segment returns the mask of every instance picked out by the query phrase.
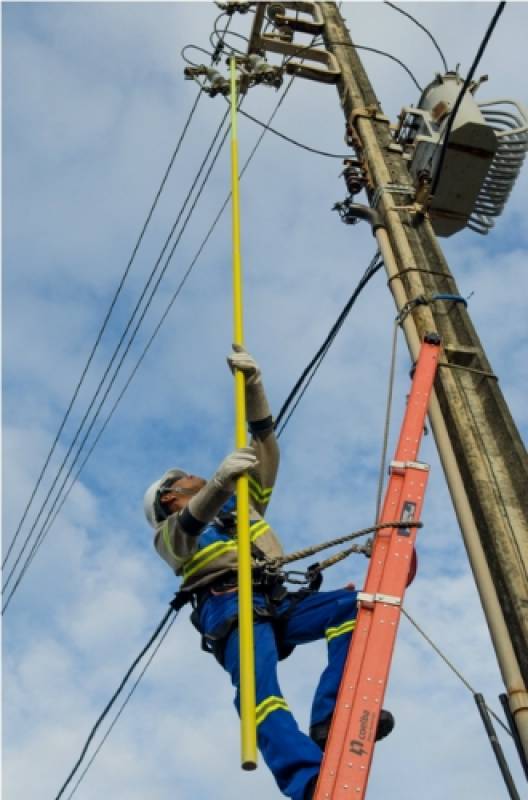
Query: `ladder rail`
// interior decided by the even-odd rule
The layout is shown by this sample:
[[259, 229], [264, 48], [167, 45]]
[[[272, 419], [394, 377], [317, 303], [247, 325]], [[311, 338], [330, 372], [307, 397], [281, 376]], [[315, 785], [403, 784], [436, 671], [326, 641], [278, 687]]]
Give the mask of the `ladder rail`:
[[314, 800], [364, 800], [375, 744], [375, 735], [388, 679], [417, 532], [411, 523], [419, 521], [428, 479], [428, 466], [416, 461], [423, 433], [428, 404], [433, 385], [440, 349], [440, 338], [431, 334], [423, 342], [417, 363], [387, 488], [379, 522], [398, 519], [409, 522], [409, 528], [389, 528], [378, 531], [374, 543], [364, 590], [358, 594], [359, 608], [356, 626], [347, 657]]

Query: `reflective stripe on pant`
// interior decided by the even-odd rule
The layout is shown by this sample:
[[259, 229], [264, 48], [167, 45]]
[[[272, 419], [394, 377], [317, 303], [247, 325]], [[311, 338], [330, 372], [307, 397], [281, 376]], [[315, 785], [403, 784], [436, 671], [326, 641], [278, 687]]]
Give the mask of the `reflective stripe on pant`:
[[[257, 621], [255, 625], [255, 661], [258, 746], [281, 791], [292, 800], [303, 800], [307, 784], [319, 771], [322, 754], [318, 746], [300, 730], [282, 695], [277, 676], [278, 652], [272, 623]], [[278, 606], [277, 613], [282, 622], [281, 637], [286, 645], [297, 645], [326, 638], [328, 647], [328, 664], [321, 676], [314, 697], [311, 715], [311, 725], [325, 720], [332, 714], [357, 610], [356, 592], [346, 590], [309, 594], [299, 601], [287, 598]], [[238, 597], [234, 594], [209, 598], [203, 606], [201, 620], [204, 632], [213, 633], [223, 620], [236, 614]], [[227, 641], [224, 657], [224, 668], [230, 673], [232, 682], [236, 689], [235, 704], [238, 710], [239, 658], [238, 630], [234, 630]], [[256, 593], [254, 600], [256, 606], [265, 606], [264, 598]]]

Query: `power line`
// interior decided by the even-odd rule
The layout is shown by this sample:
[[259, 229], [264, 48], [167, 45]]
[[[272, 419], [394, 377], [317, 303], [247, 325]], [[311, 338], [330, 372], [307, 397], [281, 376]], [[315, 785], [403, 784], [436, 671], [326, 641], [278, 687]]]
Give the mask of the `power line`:
[[[151, 291], [150, 295], [103, 396], [58, 492], [22, 570], [2, 609], [2, 614], [6, 610], [42, 539], [48, 522], [56, 506], [61, 493], [74, 467], [114, 383], [148, 309], [173, 256], [175, 250], [182, 236], [222, 148], [229, 131], [227, 127], [210, 165], [166, 261]], [[187, 196], [156, 263], [124, 331], [88, 409], [84, 416], [45, 500], [26, 538], [22, 549], [4, 584], [4, 589], [7, 587], [12, 577], [35, 528], [54, 489], [93, 406], [150, 284], [161, 261], [164, 253], [194, 189], [229, 113], [227, 109], [220, 123]]]
[[[92, 728], [82, 749], [79, 757], [55, 799], [60, 800], [64, 792], [78, 770], [98, 729], [127, 682], [135, 668], [161, 633], [161, 638], [150, 657], [138, 676], [124, 701], [68, 798], [70, 800], [108, 737], [141, 680], [175, 620], [175, 616], [171, 621], [163, 633], [162, 632], [174, 610], [171, 606], [164, 616], [146, 645], [135, 659], [122, 680], [118, 688], [100, 715]], [[349, 312], [355, 300], [364, 286], [381, 266], [379, 252], [377, 252], [353, 295], [339, 316], [323, 346], [312, 360], [311, 365], [320, 355], [319, 365]], [[296, 407], [296, 403], [283, 427], [284, 427]], [[285, 413], [284, 405], [281, 414]], [[294, 396], [292, 391], [289, 397]], [[224, 210], [225, 204], [220, 212]]]
[[85, 756], [90, 744], [94, 737], [97, 730], [124, 687], [135, 668], [160, 634], [172, 615], [176, 610], [171, 606], [165, 614], [147, 643], [132, 663], [118, 687], [100, 715], [92, 729], [87, 739], [78, 759], [66, 780], [56, 796], [55, 800], [60, 800], [64, 792], [76, 773]]
[[188, 129], [202, 94], [201, 90], [197, 95], [183, 128], [151, 207], [123, 274], [111, 302], [86, 363], [84, 367], [68, 407], [61, 422], [57, 433], [36, 482], [1, 566], [4, 568], [19, 534], [58, 442], [92, 361], [132, 265], [165, 185]]
[[83, 771], [79, 777], [71, 792], [68, 796], [67, 800], [71, 800], [95, 759], [105, 743], [135, 691], [137, 687], [157, 653], [166, 638], [176, 619], [177, 615], [172, 617], [142, 669], [138, 675], [126, 697], [99, 744], [92, 755]]
[[[160, 320], [155, 328], [142, 353], [96, 437], [79, 469], [70, 484], [52, 518], [43, 532], [41, 540], [37, 546], [36, 551], [51, 528], [95, 448], [129, 386], [169, 313], [173, 305], [183, 288], [195, 265], [231, 198], [230, 191], [226, 198], [204, 238], [199, 248], [172, 296]], [[241, 169], [239, 178], [242, 178], [265, 134], [265, 129], [260, 135]], [[288, 85], [281, 96], [269, 119], [270, 123], [278, 111], [292, 85], [294, 78], [292, 77]]]
[[[113, 407], [74, 480], [75, 482], [114, 412], [118, 404], [146, 354], [178, 295], [186, 279], [190, 273], [205, 246], [230, 199], [232, 193], [228, 193], [226, 199], [221, 207], [186, 272], [178, 288], [171, 299], [162, 317], [122, 391]], [[163, 619], [149, 643], [135, 660], [119, 687], [92, 729], [79, 758], [62, 788], [61, 793], [65, 790], [79, 767], [98, 728], [124, 686], [133, 670], [155, 639], [161, 632], [170, 612], [168, 612]], [[124, 702], [68, 798], [70, 800], [110, 733], [138, 685], [146, 670], [160, 647], [175, 619], [175, 616], [163, 633], [159, 642], [132, 687]], [[241, 179], [255, 154], [266, 132], [265, 129], [260, 135], [252, 149], [240, 172]], [[295, 77], [292, 77], [269, 118], [269, 123], [273, 120], [291, 87]], [[67, 491], [71, 491], [73, 483]], [[59, 800], [60, 794], [55, 799]]]
[[364, 50], [378, 54], [388, 58], [398, 64], [404, 69], [420, 92], [423, 92], [423, 89], [410, 69], [404, 62], [386, 51], [371, 47], [354, 43], [344, 42], [336, 42], [328, 41], [327, 45], [341, 46], [346, 47], [352, 47], [357, 50]]
[[420, 28], [430, 39], [438, 52], [443, 63], [444, 71], [448, 73], [448, 66], [444, 55], [437, 41], [430, 31], [425, 26], [409, 13], [392, 3], [385, 0], [385, 4], [408, 18]]
[[342, 160], [350, 157], [350, 154], [335, 154], [319, 150], [303, 144], [270, 127], [269, 124], [262, 122], [247, 112], [240, 110], [241, 114], [260, 126], [265, 128], [275, 135], [309, 152], [323, 156]]
[[506, 2], [500, 2], [497, 7], [479, 47], [466, 79], [458, 96], [448, 120], [443, 139], [442, 147], [432, 183], [431, 188], [431, 194], [433, 195], [437, 189], [443, 166], [451, 132], [455, 119], [463, 98], [469, 87], [477, 67], [498, 21], [504, 9]]
[[[275, 428], [278, 429], [277, 438], [281, 435], [289, 420], [294, 412], [320, 366], [334, 340], [347, 317], [352, 307], [362, 291], [370, 280], [383, 264], [378, 250], [372, 259], [360, 281], [329, 332], [323, 343], [309, 363], [305, 368], [286, 399], [275, 420]], [[279, 429], [282, 420], [294, 400], [296, 401]]]
[[[58, 493], [55, 502], [50, 510], [18, 578], [2, 609], [2, 614], [6, 610], [15, 592], [37, 551], [53, 524], [100, 438], [106, 428], [118, 405], [131, 382], [152, 343], [184, 285], [230, 199], [231, 194], [229, 193], [207, 233], [199, 249], [183, 277], [164, 312], [160, 321], [155, 329], [138, 361], [99, 432], [80, 468], [76, 474], [52, 517], [53, 512], [62, 491], [71, 473], [96, 419], [115, 379], [116, 373], [101, 402], [94, 418], [80, 448]], [[265, 126], [243, 166], [240, 173], [240, 178], [244, 174], [263, 138], [269, 127]], [[293, 76], [278, 101], [274, 110], [270, 116], [268, 123], [272, 121], [291, 88], [294, 78]], [[213, 166], [218, 156], [228, 131], [226, 131], [222, 142], [214, 158]], [[130, 341], [116, 371], [120, 369], [125, 355], [131, 345]], [[173, 247], [163, 271], [165, 271], [174, 251]], [[190, 216], [189, 214], [179, 235], [178, 242]], [[210, 173], [208, 173], [200, 190], [201, 192]], [[12, 577], [13, 569], [6, 582]], [[16, 567], [20, 558], [20, 554], [14, 568]], [[171, 239], [172, 231], [166, 243]], [[158, 279], [155, 289], [160, 284]], [[145, 315], [145, 309], [141, 318]], [[137, 326], [133, 335], [137, 332]], [[224, 115], [222, 122], [226, 119]], [[25, 542], [24, 549], [28, 541]]]

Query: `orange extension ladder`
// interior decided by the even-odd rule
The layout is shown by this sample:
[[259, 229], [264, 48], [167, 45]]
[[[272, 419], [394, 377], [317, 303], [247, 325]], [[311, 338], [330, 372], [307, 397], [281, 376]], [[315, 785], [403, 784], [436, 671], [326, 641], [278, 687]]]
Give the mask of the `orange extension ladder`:
[[419, 520], [430, 467], [416, 461], [425, 423], [426, 415], [440, 351], [440, 338], [434, 333], [424, 338], [417, 362], [394, 460], [390, 463], [389, 479], [379, 523], [395, 521], [409, 522], [409, 528], [396, 527], [378, 530], [375, 538], [364, 590], [358, 594], [359, 608], [356, 626], [345, 666], [316, 790], [314, 800], [364, 800], [375, 744], [375, 734], [387, 684], [404, 594], [408, 581], [414, 550], [417, 528], [411, 524]]

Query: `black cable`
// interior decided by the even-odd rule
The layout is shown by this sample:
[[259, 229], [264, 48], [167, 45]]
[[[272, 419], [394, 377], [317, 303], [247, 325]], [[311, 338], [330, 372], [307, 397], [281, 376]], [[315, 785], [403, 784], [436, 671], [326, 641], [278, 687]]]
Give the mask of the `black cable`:
[[[224, 43], [229, 49], [231, 54], [235, 53], [245, 57], [247, 53], [238, 49], [233, 45], [224, 40], [227, 35], [234, 36], [243, 40], [248, 43], [249, 39], [244, 35], [234, 31], [225, 31], [222, 35], [215, 27], [214, 31], [210, 33], [209, 41], [211, 45], [216, 51], [219, 41], [224, 41]], [[216, 34], [218, 40], [217, 42], [213, 41], [213, 37]]]
[[[43, 533], [42, 539], [46, 536], [67, 499], [103, 433], [106, 428], [153, 342], [170, 311], [175, 301], [179, 295], [221, 216], [230, 201], [231, 193], [229, 193], [211, 225], [198, 250], [182, 278], [142, 353], [97, 435], [80, 467], [67, 490], [46, 529]], [[240, 172], [239, 178], [242, 178], [265, 134], [265, 129], [260, 135], [245, 162]], [[292, 77], [269, 118], [269, 123], [273, 120], [291, 87], [295, 77]]]
[[[172, 297], [166, 309], [123, 388], [95, 439], [79, 469], [67, 490], [53, 516], [49, 521], [60, 495], [80, 454], [80, 448], [58, 493], [55, 501], [41, 529], [16, 583], [6, 601], [2, 610], [2, 615], [7, 608], [12, 597], [42, 542], [48, 533], [93, 451], [139, 367], [191, 272], [229, 201], [232, 193], [229, 193], [207, 233], [200, 247]], [[268, 129], [266, 125], [240, 171], [241, 179]], [[268, 121], [272, 121], [288, 93], [294, 80], [293, 76], [280, 98]], [[112, 383], [108, 388], [103, 399], [97, 411], [98, 415], [111, 387]], [[210, 169], [211, 170], [218, 156], [224, 141], [222, 141]], [[165, 270], [174, 251], [173, 247], [165, 266]], [[210, 171], [199, 189], [201, 193]], [[124, 355], [119, 365], [118, 370], [123, 362]], [[93, 428], [94, 419], [89, 429]], [[87, 437], [88, 433], [83, 441], [83, 446]], [[188, 222], [189, 216], [184, 224]]]
[[190, 44], [183, 47], [180, 53], [182, 59], [188, 64], [194, 67], [199, 66], [194, 62], [193, 62], [184, 55], [185, 51], [189, 49], [194, 49], [199, 51], [209, 56], [212, 60], [214, 56], [214, 53], [211, 53], [203, 48], [196, 45]]
[[350, 158], [350, 154], [335, 154], [319, 150], [303, 144], [270, 127], [269, 124], [264, 123], [247, 112], [240, 110], [241, 114], [262, 127], [279, 137], [309, 152], [323, 156], [342, 160], [345, 159]]
[[[218, 35], [218, 40], [215, 46], [213, 44], [210, 37], [210, 42], [214, 49], [213, 55], [211, 60], [211, 64], [214, 65], [219, 62], [225, 45], [225, 37], [228, 31], [233, 17], [227, 14], [227, 21], [223, 33]], [[216, 18], [214, 24], [214, 28], [217, 32], [217, 23], [226, 13], [225, 11]]]
[[148, 642], [139, 654], [134, 660], [112, 697], [97, 720], [90, 733], [87, 739], [79, 757], [72, 770], [56, 796], [55, 800], [60, 800], [79, 767], [98, 728], [111, 708], [113, 704], [121, 692], [133, 671], [159, 635], [173, 613], [178, 613], [171, 607], [170, 607], [155, 630]]
[[346, 42], [334, 42], [330, 41], [326, 43], [329, 45], [351, 47], [355, 49], [369, 51], [384, 56], [397, 63], [404, 69], [420, 92], [423, 92], [423, 88], [418, 82], [415, 76], [407, 65], [402, 61], [388, 52], [367, 46]]
[[418, 26], [430, 39], [435, 47], [441, 58], [445, 72], [448, 72], [448, 66], [444, 55], [437, 41], [430, 31], [414, 17], [409, 13], [392, 3], [385, 0], [385, 4], [408, 18]]
[[[56, 506], [62, 491], [75, 465], [119, 372], [169, 264], [173, 254], [182, 236], [222, 148], [229, 131], [227, 127], [210, 165], [166, 261], [158, 277], [125, 349], [101, 400], [94, 416], [61, 485], [22, 570], [2, 609], [2, 614], [6, 610], [42, 539], [48, 522]], [[51, 495], [93, 406], [143, 299], [183, 212], [194, 189], [229, 113], [228, 109], [223, 117], [203, 160], [198, 173], [179, 213], [146, 285], [123, 334], [86, 413], [79, 427], [54, 481], [17, 558], [4, 584], [4, 590], [11, 579]]]
[[469, 71], [466, 79], [458, 96], [448, 120], [443, 139], [442, 147], [432, 183], [431, 188], [431, 195], [434, 195], [438, 185], [446, 154], [449, 138], [455, 119], [463, 98], [472, 80], [474, 74], [495, 27], [504, 9], [506, 2], [500, 2], [497, 7], [491, 21], [478, 49], [477, 53]]
[[38, 477], [35, 485], [10, 544], [1, 567], [4, 568], [19, 534], [58, 442], [92, 361], [129, 272], [157, 204], [167, 180], [202, 94], [202, 92], [198, 92], [181, 134], [172, 155], [147, 217], [112, 300], [89, 356], [73, 394], [72, 398], [61, 422], [58, 431]]
[[420, 92], [423, 92], [423, 89], [412, 72], [403, 61], [402, 61], [388, 52], [367, 46], [352, 44], [355, 49], [363, 50], [371, 52], [382, 55], [399, 64], [406, 72], [410, 77]]
[[144, 666], [138, 675], [126, 697], [97, 747], [82, 772], [72, 790], [68, 796], [67, 800], [71, 800], [77, 789], [83, 780], [92, 764], [105, 743], [126, 707], [140, 682], [164, 641], [176, 619], [177, 615], [173, 616], [146, 662]]
[[[170, 300], [160, 320], [154, 330], [142, 353], [97, 435], [80, 467], [57, 508], [43, 535], [46, 536], [62, 508], [108, 424], [146, 355], [176, 300], [183, 288], [188, 278], [231, 198], [231, 193], [229, 193], [208, 230], [200, 246]], [[266, 128], [260, 135], [240, 171], [239, 179], [242, 178], [263, 138], [266, 133]], [[268, 123], [273, 120], [291, 87], [295, 77], [292, 77], [269, 118]]]
[[[339, 315], [320, 348], [303, 371], [282, 406], [275, 420], [275, 429], [278, 429], [277, 438], [283, 431], [309, 385], [355, 302], [363, 289], [381, 267], [383, 263], [381, 259], [379, 251], [377, 251], [348, 301]], [[307, 381], [305, 385], [283, 424], [279, 429], [282, 420], [305, 381]]]
[[283, 61], [282, 67], [284, 67], [294, 58], [303, 52], [315, 46], [316, 47], [329, 45], [344, 46], [351, 47], [368, 51], [384, 56], [397, 63], [403, 68], [410, 77], [421, 93], [423, 89], [410, 69], [406, 64], [399, 59], [388, 52], [371, 47], [348, 42], [334, 42], [330, 41], [325, 44], [324, 42], [316, 42], [321, 36], [315, 36], [311, 44], [301, 47], [298, 51], [291, 54]]

